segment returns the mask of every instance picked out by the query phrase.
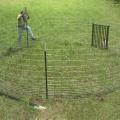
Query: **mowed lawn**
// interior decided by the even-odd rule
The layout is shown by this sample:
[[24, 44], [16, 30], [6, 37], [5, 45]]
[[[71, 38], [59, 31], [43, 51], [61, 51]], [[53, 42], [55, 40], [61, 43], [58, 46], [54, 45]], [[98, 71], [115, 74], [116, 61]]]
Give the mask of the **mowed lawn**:
[[[120, 46], [119, 38], [120, 36], [120, 21], [119, 23], [120, 16], [119, 11], [120, 9], [118, 5], [114, 5], [112, 1], [98, 0], [60, 0], [62, 1], [54, 0], [20, 0], [22, 1], [14, 0], [10, 1], [2, 0], [0, 2], [0, 82], [1, 80], [0, 90], [9, 94], [21, 97], [22, 99], [27, 101], [39, 99], [40, 104], [47, 107], [47, 109], [43, 111], [35, 110], [26, 103], [12, 100], [3, 96], [0, 97], [0, 119], [3, 120], [120, 120], [120, 105], [119, 103], [120, 99], [120, 60], [119, 50]], [[17, 50], [17, 27], [16, 29], [17, 22], [16, 18], [18, 14], [24, 7], [27, 7], [30, 17], [29, 23], [37, 39], [33, 44], [29, 40], [30, 47], [25, 49], [26, 33], [23, 33], [22, 44], [22, 50]], [[54, 84], [54, 91], [49, 93], [55, 95], [60, 94], [60, 92], [67, 95], [62, 88], [66, 87], [71, 92], [78, 95], [80, 94], [83, 98], [73, 99], [48, 99], [50, 100], [41, 99], [41, 97], [46, 98], [42, 95], [44, 92], [44, 58], [43, 53], [45, 43], [46, 43], [48, 55], [48, 77]], [[110, 25], [109, 48], [108, 50], [103, 50], [91, 47], [91, 29], [92, 23], [96, 23], [106, 25]], [[56, 81], [60, 82], [61, 88], [57, 87], [59, 86]]]

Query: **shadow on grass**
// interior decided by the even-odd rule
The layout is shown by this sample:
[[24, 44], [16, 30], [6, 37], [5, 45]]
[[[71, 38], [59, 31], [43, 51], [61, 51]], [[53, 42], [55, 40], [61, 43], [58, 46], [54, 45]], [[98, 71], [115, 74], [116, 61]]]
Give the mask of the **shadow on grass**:
[[35, 106], [38, 105], [32, 102], [28, 102], [24, 100], [21, 99], [21, 98], [14, 96], [8, 94], [0, 91], [0, 96], [4, 96], [12, 100], [15, 100], [16, 101], [25, 103], [31, 106]]
[[23, 48], [8, 48], [8, 49], [1, 51], [0, 56], [0, 58], [7, 57], [8, 57], [17, 53], [23, 50], [21, 49]]
[[5, 50], [7, 51], [2, 52], [2, 56], [9, 56], [14, 54], [22, 50], [22, 48], [9, 48], [7, 49]]

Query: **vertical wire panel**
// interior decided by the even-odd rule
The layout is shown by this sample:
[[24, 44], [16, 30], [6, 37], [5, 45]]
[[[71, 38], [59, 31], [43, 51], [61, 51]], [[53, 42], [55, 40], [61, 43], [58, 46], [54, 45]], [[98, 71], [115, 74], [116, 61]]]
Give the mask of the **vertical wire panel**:
[[97, 26], [95, 24], [95, 34], [94, 32], [95, 36], [95, 47], [97, 47]]
[[109, 47], [108, 46], [107, 42], [108, 44], [108, 40], [109, 36], [108, 38], [109, 34], [109, 30], [108, 26], [95, 24], [94, 23], [95, 27], [93, 27], [92, 32], [93, 32], [92, 35], [92, 43], [94, 40], [95, 45], [94, 43], [94, 47], [105, 48]]
[[92, 24], [92, 39], [91, 46], [94, 46], [94, 24]]
[[96, 26], [96, 34], [95, 32], [96, 36], [96, 41], [95, 39], [96, 43], [96, 47], [98, 47], [98, 29], [99, 31], [97, 24]]
[[98, 25], [98, 47], [101, 48], [100, 39], [101, 33], [100, 28], [101, 30], [101, 25]]
[[100, 24], [100, 42], [99, 45], [100, 43], [100, 48], [102, 48], [102, 26]]
[[107, 26], [107, 33], [106, 44], [106, 48], [108, 48], [108, 44], [109, 34], [109, 26]]
[[104, 26], [105, 35], [104, 40], [104, 48], [106, 48], [106, 43], [107, 33], [107, 29], [106, 28], [108, 27]]
[[102, 44], [101, 48], [104, 48], [104, 27], [102, 26], [101, 25], [102, 29], [101, 33], [102, 35], [101, 44]]

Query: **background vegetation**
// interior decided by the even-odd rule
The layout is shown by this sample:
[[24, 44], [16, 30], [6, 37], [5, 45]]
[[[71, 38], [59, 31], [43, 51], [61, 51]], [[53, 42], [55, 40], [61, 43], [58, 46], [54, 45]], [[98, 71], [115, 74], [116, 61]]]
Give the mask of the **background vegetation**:
[[[41, 97], [39, 93], [39, 87], [43, 85], [43, 80], [39, 81], [43, 76], [43, 68], [39, 68], [38, 65], [44, 65], [44, 62], [39, 61], [39, 63], [33, 60], [44, 59], [40, 56], [38, 56], [39, 50], [43, 49], [45, 41], [47, 45], [47, 49], [51, 49], [51, 54], [54, 55], [53, 53], [60, 54], [61, 52], [68, 56], [68, 58], [75, 58], [77, 53], [77, 58], [85, 62], [77, 64], [74, 63], [75, 66], [83, 65], [88, 66], [88, 70], [91, 71], [88, 75], [94, 74], [89, 80], [94, 81], [95, 74], [99, 79], [98, 85], [112, 91], [108, 94], [104, 94], [99, 96], [90, 96], [90, 97], [73, 100], [64, 99], [56, 100], [42, 100], [38, 102], [43, 105], [47, 106], [47, 110], [43, 111], [38, 111], [33, 109], [26, 103], [13, 101], [3, 96], [0, 97], [0, 118], [4, 120], [59, 120], [119, 120], [120, 118], [120, 103], [119, 105], [120, 97], [120, 85], [119, 76], [120, 78], [119, 70], [120, 58], [119, 54], [120, 42], [119, 43], [120, 32], [119, 28], [120, 24], [119, 20], [120, 18], [119, 10], [120, 11], [119, 5], [113, 4], [113, 1], [97, 0], [63, 0], [59, 1], [55, 0], [20, 0], [22, 1], [15, 0], [9, 1], [5, 0], [1, 0], [0, 3], [0, 75], [1, 85], [0, 89], [16, 95], [18, 93], [22, 93], [18, 95], [20, 96], [24, 95], [23, 99], [31, 99], [34, 97]], [[17, 22], [16, 18], [18, 14], [26, 5], [29, 12], [31, 18], [29, 22], [37, 39], [36, 42], [27, 49], [26, 49], [24, 44], [26, 39], [26, 33], [23, 33], [23, 42], [21, 50], [16, 49], [17, 43], [17, 30], [16, 28]], [[110, 35], [110, 40], [109, 47], [108, 51], [99, 50], [90, 47], [91, 37], [91, 23], [96, 23], [103, 24], [111, 26]], [[99, 64], [98, 69], [93, 73], [92, 67], [96, 67], [91, 61], [87, 62], [94, 57], [94, 64]], [[49, 76], [49, 77], [53, 76], [56, 77], [58, 71], [63, 69], [53, 69], [54, 75]], [[35, 89], [36, 95], [27, 92], [33, 90]], [[60, 75], [64, 77], [68, 68], [65, 66], [65, 73]], [[57, 63], [51, 63], [53, 67], [61, 64]], [[12, 88], [8, 89], [11, 85], [7, 84], [10, 80], [12, 84]], [[25, 64], [30, 66], [26, 68], [30, 71], [26, 72], [25, 69], [26, 69]], [[78, 53], [70, 50], [77, 49]], [[105, 77], [106, 73], [109, 73], [110, 76]], [[86, 90], [93, 90], [92, 86]], [[33, 73], [34, 69], [39, 71], [38, 73], [34, 72]], [[58, 57], [55, 59], [67, 59]], [[71, 86], [71, 90], [74, 90], [74, 86]], [[27, 59], [31, 59], [31, 61], [24, 61]], [[40, 54], [44, 53], [40, 50]], [[84, 78], [79, 79], [84, 81]], [[98, 76], [102, 73], [101, 77]], [[87, 52], [88, 56], [85, 56]], [[21, 72], [22, 76], [19, 76]], [[73, 76], [73, 74], [69, 74], [69, 75]], [[84, 88], [87, 86], [81, 86]], [[64, 49], [69, 49], [69, 51]], [[15, 85], [20, 85], [19, 87]], [[67, 63], [63, 64], [67, 65]], [[35, 68], [33, 67], [35, 64]], [[71, 69], [74, 71], [75, 69]]]

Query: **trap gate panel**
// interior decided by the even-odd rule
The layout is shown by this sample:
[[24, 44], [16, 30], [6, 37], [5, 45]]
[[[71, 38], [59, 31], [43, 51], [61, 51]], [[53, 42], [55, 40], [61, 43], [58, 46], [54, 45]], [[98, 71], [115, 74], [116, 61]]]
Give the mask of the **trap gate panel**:
[[94, 24], [92, 24], [92, 39], [91, 46], [101, 48], [108, 48], [108, 44], [109, 32], [109, 26]]

